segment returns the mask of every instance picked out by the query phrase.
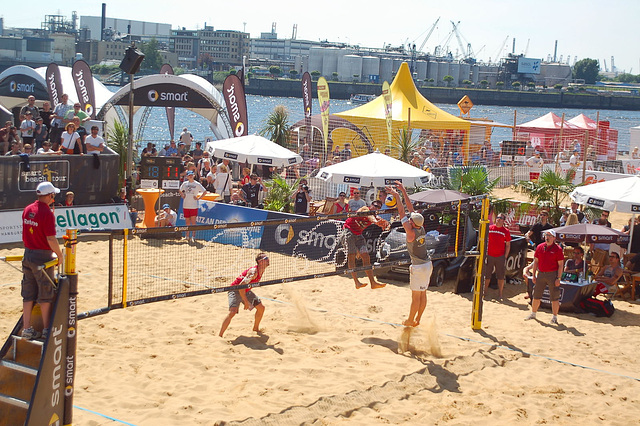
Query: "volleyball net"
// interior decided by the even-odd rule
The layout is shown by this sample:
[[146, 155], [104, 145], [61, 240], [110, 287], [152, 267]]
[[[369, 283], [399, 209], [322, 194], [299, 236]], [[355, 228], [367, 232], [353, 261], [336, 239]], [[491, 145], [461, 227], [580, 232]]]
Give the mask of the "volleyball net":
[[[137, 229], [113, 232], [110, 237], [109, 258], [109, 310], [153, 302], [275, 284], [351, 273], [371, 269], [378, 273], [386, 273], [391, 268], [409, 264], [410, 260], [406, 248], [406, 240], [402, 226], [391, 218], [389, 230], [375, 225], [368, 226], [363, 233], [371, 261], [369, 265], [363, 265], [362, 260], [357, 257], [355, 268], [348, 267], [344, 228], [344, 219], [354, 216], [366, 216], [366, 213], [348, 213], [339, 215], [308, 217], [295, 217], [257, 222], [227, 223], [166, 228]], [[475, 238], [475, 232], [467, 216], [470, 205], [456, 203], [424, 212], [427, 244], [433, 260], [461, 256], [470, 248], [470, 237]], [[241, 272], [256, 264], [256, 254], [266, 252], [271, 262], [259, 284], [230, 287], [232, 283]], [[181, 238], [186, 231], [196, 231], [196, 241], [191, 243]], [[382, 211], [380, 216], [395, 215], [395, 210]]]

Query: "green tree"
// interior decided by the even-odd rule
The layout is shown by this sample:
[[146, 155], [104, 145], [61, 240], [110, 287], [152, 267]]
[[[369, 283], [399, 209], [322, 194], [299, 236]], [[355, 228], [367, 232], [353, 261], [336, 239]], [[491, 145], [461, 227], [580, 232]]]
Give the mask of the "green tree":
[[337, 72], [333, 72], [332, 75], [332, 80], [334, 81], [338, 81], [338, 79], [339, 73]]
[[530, 80], [527, 84], [528, 90], [533, 91], [535, 88], [535, 83], [531, 81]]
[[446, 82], [446, 86], [449, 87], [451, 82], [454, 80], [453, 76], [449, 75], [445, 75], [443, 78], [443, 81]]
[[597, 78], [600, 70], [598, 60], [586, 58], [579, 61], [577, 61], [573, 67], [572, 73], [574, 79], [584, 79], [586, 84], [595, 84]]
[[290, 77], [293, 79], [295, 79], [297, 77], [298, 73], [298, 71], [294, 69], [291, 69], [289, 72]]
[[563, 85], [559, 83], [553, 86], [553, 88], [559, 91], [561, 91], [563, 87]]
[[515, 190], [528, 195], [530, 200], [535, 205], [548, 208], [553, 223], [558, 224], [561, 217], [563, 209], [561, 206], [564, 201], [568, 199], [569, 195], [576, 187], [572, 182], [575, 175], [575, 170], [570, 170], [564, 175], [557, 173], [550, 169], [544, 169], [540, 175], [537, 181], [521, 181], [515, 184]]
[[502, 81], [498, 81], [496, 84], [496, 89], [499, 90], [503, 88], [504, 86], [504, 82]]
[[[118, 174], [119, 188], [125, 187], [125, 172], [127, 160], [128, 148], [129, 141], [128, 128], [125, 124], [118, 120], [113, 123], [113, 128], [108, 129], [106, 142], [108, 147], [110, 148], [119, 155], [119, 165]], [[138, 153], [136, 149], [133, 149], [134, 162], [138, 163]]]
[[480, 85], [482, 89], [487, 89], [485, 88], [489, 87], [489, 83], [488, 80], [485, 79], [480, 81]]
[[266, 210], [276, 211], [289, 213], [293, 213], [293, 202], [291, 197], [300, 183], [300, 178], [291, 184], [288, 184], [286, 180], [276, 173], [277, 174], [272, 175], [271, 179], [264, 182], [265, 186], [269, 189], [265, 198], [264, 206]]
[[521, 86], [521, 83], [518, 81], [514, 81], [512, 84], [513, 89], [515, 90], [519, 90]]
[[145, 57], [142, 63], [141, 68], [148, 69], [154, 71], [159, 71], [163, 64], [163, 60], [161, 55], [159, 51], [159, 44], [157, 40], [153, 37], [150, 41], [146, 43], [142, 43], [141, 47], [141, 51], [144, 53]]
[[282, 72], [282, 69], [278, 66], [271, 66], [269, 69], [270, 74], [274, 76], [274, 77], [278, 77]]
[[421, 143], [419, 139], [414, 139], [411, 130], [406, 128], [401, 129], [399, 133], [396, 137], [396, 148], [399, 154], [398, 159], [404, 162], [409, 164], [411, 160], [412, 156], [412, 152], [418, 149]]
[[313, 80], [316, 81], [317, 81], [320, 76], [321, 76], [321, 72], [317, 70], [315, 70], [310, 73], [310, 76], [311, 74]]
[[465, 87], [469, 88], [468, 87], [472, 85], [472, 81], [471, 81], [467, 79], [466, 79], [462, 81], [462, 83]]
[[622, 73], [616, 77], [616, 80], [620, 82], [627, 83], [633, 83], [638, 82], [638, 76], [628, 73]]
[[229, 75], [235, 75], [237, 74], [237, 70], [235, 68], [231, 68], [229, 71]]
[[269, 114], [263, 127], [259, 134], [282, 146], [286, 147], [289, 142], [290, 125], [289, 122], [289, 113], [285, 106], [281, 105], [277, 105], [271, 113]]
[[360, 81], [359, 77], [361, 76], [358, 74], [353, 74], [353, 82], [358, 82]]

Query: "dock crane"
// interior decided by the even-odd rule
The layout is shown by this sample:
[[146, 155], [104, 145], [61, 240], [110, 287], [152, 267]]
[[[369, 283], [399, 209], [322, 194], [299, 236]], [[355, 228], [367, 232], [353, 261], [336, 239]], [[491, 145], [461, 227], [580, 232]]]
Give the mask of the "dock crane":
[[439, 16], [428, 32], [428, 33], [420, 46], [417, 51], [420, 52], [422, 52], [425, 45], [435, 29], [440, 19], [440, 17]]
[[506, 46], [507, 43], [509, 39], [509, 35], [508, 34], [502, 43], [501, 42], [500, 48], [494, 57], [496, 63], [500, 63], [500, 58], [502, 54], [502, 52]]
[[467, 42], [466, 51], [462, 40], [463, 38], [459, 32], [458, 27], [460, 20], [457, 24], [452, 21], [450, 21], [453, 27], [452, 31], [455, 35], [463, 58], [464, 60], [473, 56], [473, 53], [471, 48], [471, 44]]

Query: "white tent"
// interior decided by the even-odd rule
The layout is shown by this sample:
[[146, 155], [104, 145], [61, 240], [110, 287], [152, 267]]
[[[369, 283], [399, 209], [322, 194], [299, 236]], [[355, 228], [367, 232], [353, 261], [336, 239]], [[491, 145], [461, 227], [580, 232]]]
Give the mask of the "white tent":
[[297, 164], [302, 163], [302, 157], [294, 152], [275, 143], [259, 135], [250, 135], [239, 137], [209, 142], [206, 144], [205, 149], [216, 158], [228, 159], [242, 163], [247, 162], [250, 164], [271, 166], [278, 167], [285, 167]]
[[[597, 183], [579, 187], [575, 189], [570, 195], [571, 199], [580, 204], [601, 209], [626, 213], [632, 213], [635, 220], [635, 215], [640, 213], [640, 176], [630, 176], [630, 177]], [[634, 227], [632, 225], [629, 246], [629, 250], [633, 239], [633, 231]]]
[[376, 152], [355, 158], [333, 165], [321, 168], [316, 176], [316, 178], [338, 184], [350, 184], [356, 186], [371, 186], [382, 187], [388, 185], [393, 185], [396, 181], [400, 181], [406, 186], [424, 186], [432, 179], [432, 174], [376, 151]]

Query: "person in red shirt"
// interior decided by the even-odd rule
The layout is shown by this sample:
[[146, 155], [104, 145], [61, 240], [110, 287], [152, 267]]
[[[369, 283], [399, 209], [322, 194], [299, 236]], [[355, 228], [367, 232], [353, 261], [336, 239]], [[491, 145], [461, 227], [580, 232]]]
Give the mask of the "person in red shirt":
[[[260, 332], [259, 328], [260, 322], [264, 314], [265, 308], [260, 299], [249, 289], [242, 289], [228, 292], [229, 312], [222, 324], [219, 334], [222, 338], [232, 319], [238, 312], [240, 303], [242, 302], [245, 310], [252, 310], [255, 306], [256, 310], [253, 331]], [[269, 258], [266, 253], [262, 252], [256, 256], [256, 265], [244, 271], [232, 282], [231, 286], [258, 283], [260, 280], [265, 270], [269, 265]]]
[[[368, 216], [357, 216], [348, 218], [345, 222], [344, 227], [344, 233], [347, 252], [348, 269], [353, 269], [355, 266], [356, 256], [359, 254], [364, 267], [370, 265], [370, 258], [365, 240], [362, 234], [365, 229], [370, 225], [380, 221], [373, 215]], [[365, 272], [370, 282], [372, 290], [384, 287], [387, 284], [383, 284], [376, 282], [372, 269], [367, 269]], [[356, 211], [361, 212], [370, 211], [375, 212], [381, 208], [381, 201], [375, 200], [370, 207], [362, 207]], [[357, 272], [352, 271], [351, 274], [354, 280], [356, 289], [365, 287], [366, 283], [361, 283], [358, 279]]]
[[563, 270], [564, 258], [563, 250], [559, 245], [555, 243], [556, 238], [556, 234], [554, 230], [546, 230], [544, 236], [546, 241], [538, 245], [535, 250], [534, 259], [532, 270], [532, 280], [534, 285], [532, 301], [532, 312], [524, 319], [527, 320], [535, 319], [545, 287], [549, 287], [550, 298], [552, 306], [552, 315], [551, 324], [557, 325], [558, 321], [557, 316], [559, 312], [560, 302], [560, 282]]
[[486, 295], [492, 274], [495, 271], [497, 279], [499, 292], [499, 300], [503, 301], [503, 292], [505, 280], [506, 264], [506, 256], [510, 250], [510, 246], [511, 236], [509, 230], [504, 226], [506, 218], [506, 214], [500, 213], [496, 219], [496, 223], [489, 226], [487, 253], [485, 267], [485, 282], [484, 291]]
[[[52, 304], [55, 299], [55, 293], [52, 282], [54, 278], [54, 268], [39, 269], [46, 263], [54, 259], [53, 253], [57, 254], [58, 264], [62, 261], [62, 253], [56, 237], [55, 218], [50, 206], [54, 203], [55, 195], [61, 191], [50, 182], [41, 182], [36, 189], [38, 200], [26, 207], [22, 215], [23, 230], [22, 235], [25, 250], [22, 263], [23, 272], [22, 289], [21, 294], [23, 298], [23, 328], [22, 337], [32, 340], [42, 336], [47, 338], [51, 320]], [[31, 324], [31, 319], [33, 307], [36, 302], [40, 305], [44, 327], [42, 333], [35, 330]]]

